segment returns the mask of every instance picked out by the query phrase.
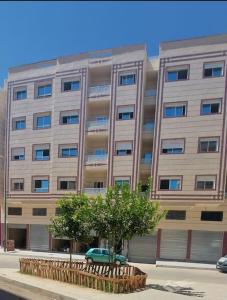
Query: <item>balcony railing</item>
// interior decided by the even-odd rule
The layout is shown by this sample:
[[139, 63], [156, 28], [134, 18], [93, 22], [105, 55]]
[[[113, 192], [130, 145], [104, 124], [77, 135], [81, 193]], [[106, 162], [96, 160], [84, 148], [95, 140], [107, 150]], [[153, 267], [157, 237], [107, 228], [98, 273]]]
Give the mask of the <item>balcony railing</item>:
[[107, 120], [98, 120], [94, 121], [88, 121], [87, 124], [87, 129], [88, 131], [99, 130], [107, 130], [108, 128], [109, 121]]
[[89, 89], [88, 93], [89, 97], [102, 96], [106, 95], [110, 95], [110, 85], [104, 84], [102, 85], [90, 86]]
[[106, 154], [95, 155], [91, 154], [93, 155], [87, 155], [85, 159], [85, 163], [86, 165], [99, 164], [105, 164], [107, 163], [107, 159], [108, 155]]
[[152, 158], [143, 158], [142, 157], [141, 162], [142, 165], [147, 165], [145, 166], [150, 165], [152, 164]]
[[100, 194], [105, 195], [105, 194], [107, 190], [106, 186], [105, 188], [84, 188], [84, 193], [88, 194], [89, 195], [95, 195], [93, 196]]
[[154, 129], [154, 124], [155, 126], [154, 122], [148, 122], [150, 123], [145, 123], [143, 126], [143, 131], [146, 132], [152, 132]]
[[149, 90], [145, 90], [145, 95], [144, 93], [145, 97], [155, 97], [156, 95], [156, 90], [154, 89], [147, 89]]

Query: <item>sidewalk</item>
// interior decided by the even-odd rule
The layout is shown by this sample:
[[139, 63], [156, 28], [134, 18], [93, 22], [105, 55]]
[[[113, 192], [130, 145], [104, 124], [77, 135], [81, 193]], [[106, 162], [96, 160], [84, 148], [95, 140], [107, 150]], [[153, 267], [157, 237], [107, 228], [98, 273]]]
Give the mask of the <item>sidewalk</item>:
[[176, 268], [191, 269], [209, 270], [216, 270], [216, 264], [210, 264], [198, 263], [186, 262], [168, 261], [156, 261], [156, 267]]
[[[0, 255], [8, 255], [19, 256], [23, 256], [43, 258], [47, 258], [64, 259], [69, 259], [69, 253], [62, 253], [48, 252], [44, 252], [27, 250], [23, 250], [15, 249], [15, 251], [4, 252], [4, 248], [0, 248]], [[73, 254], [72, 257], [74, 259], [80, 260], [84, 260], [85, 256], [83, 255], [77, 254]]]

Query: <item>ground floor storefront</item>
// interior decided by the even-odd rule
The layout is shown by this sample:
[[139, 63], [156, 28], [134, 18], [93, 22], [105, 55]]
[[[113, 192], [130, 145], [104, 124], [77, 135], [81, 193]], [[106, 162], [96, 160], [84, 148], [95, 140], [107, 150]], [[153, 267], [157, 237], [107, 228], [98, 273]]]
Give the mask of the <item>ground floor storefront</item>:
[[128, 255], [129, 261], [136, 262], [152, 263], [159, 259], [167, 260], [190, 261], [197, 262], [214, 263], [223, 255], [227, 254], [227, 232], [219, 231], [218, 232], [212, 231], [193, 230], [159, 229], [155, 234], [142, 237], [137, 237], [130, 241], [128, 247]]
[[[158, 229], [155, 233], [141, 237], [137, 236], [127, 243], [124, 243], [123, 253], [128, 256], [129, 261], [143, 263], [155, 263], [156, 259], [185, 261], [204, 262], [213, 263], [217, 261], [220, 256], [227, 254], [227, 232], [221, 231], [192, 230], [174, 229]], [[58, 239], [52, 237], [48, 230], [48, 225], [34, 224], [8, 224], [7, 228], [8, 236], [8, 240], [14, 240], [16, 249], [27, 249], [37, 251], [44, 251], [65, 252], [69, 252], [70, 242], [68, 239]], [[94, 237], [93, 241], [89, 244], [73, 243], [73, 253], [84, 253], [91, 247], [98, 247], [103, 245], [99, 239]]]

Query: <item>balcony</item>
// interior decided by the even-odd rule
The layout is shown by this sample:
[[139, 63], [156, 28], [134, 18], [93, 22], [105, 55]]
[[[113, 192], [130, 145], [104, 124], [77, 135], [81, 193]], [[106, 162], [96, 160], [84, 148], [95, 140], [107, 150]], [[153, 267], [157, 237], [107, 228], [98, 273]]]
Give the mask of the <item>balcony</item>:
[[87, 130], [88, 132], [99, 131], [103, 131], [108, 130], [109, 122], [109, 120], [107, 119], [99, 119], [101, 120], [89, 121], [87, 123]]
[[105, 187], [103, 188], [84, 188], [84, 193], [88, 194], [90, 196], [97, 196], [98, 194], [105, 195], [105, 194], [107, 190], [107, 188]]
[[149, 90], [145, 90], [144, 95], [144, 104], [147, 105], [155, 105], [156, 95], [156, 90], [154, 89], [147, 89]]
[[[95, 98], [99, 97], [110, 96], [111, 86], [110, 84], [101, 84], [103, 85], [90, 86], [88, 90], [88, 97], [91, 98]], [[108, 99], [110, 99], [109, 97]]]
[[153, 134], [154, 130], [154, 124], [155, 126], [154, 122], [148, 122], [144, 124], [143, 127], [143, 131], [146, 133], [151, 133], [152, 132]]
[[87, 155], [85, 158], [85, 165], [88, 166], [107, 165], [105, 164], [107, 164], [108, 154], [107, 153], [103, 154], [98, 154], [100, 155], [95, 154]]

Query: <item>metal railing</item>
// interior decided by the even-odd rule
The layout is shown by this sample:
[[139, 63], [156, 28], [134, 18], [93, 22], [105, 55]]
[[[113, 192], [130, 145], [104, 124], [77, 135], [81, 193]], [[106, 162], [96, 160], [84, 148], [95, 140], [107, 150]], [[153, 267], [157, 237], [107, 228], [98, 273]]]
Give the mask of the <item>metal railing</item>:
[[154, 129], [154, 124], [155, 126], [154, 122], [148, 122], [150, 123], [145, 123], [143, 126], [143, 130], [146, 132], [152, 132]]
[[146, 165], [151, 165], [152, 163], [152, 158], [147, 159], [149, 158], [142, 158], [141, 160], [141, 164]]
[[93, 130], [105, 130], [105, 129], [107, 130], [108, 129], [109, 121], [110, 120], [97, 120], [93, 121], [88, 121], [87, 124], [87, 129], [88, 131]]
[[145, 97], [153, 97], [154, 96], [155, 98], [156, 94], [156, 90], [154, 89], [149, 89], [144, 91], [146, 92], [144, 93]]
[[84, 193], [91, 195], [96, 195], [100, 194], [104, 195], [106, 193], [107, 189], [106, 187], [104, 188], [84, 188]]
[[94, 154], [90, 155], [87, 155], [85, 159], [85, 163], [88, 164], [103, 163], [107, 163], [107, 159], [108, 155], [106, 154], [101, 154], [99, 155]]
[[112, 87], [108, 84], [104, 84], [102, 85], [90, 86], [88, 90], [88, 93], [89, 97], [100, 95], [110, 95], [110, 87]]

